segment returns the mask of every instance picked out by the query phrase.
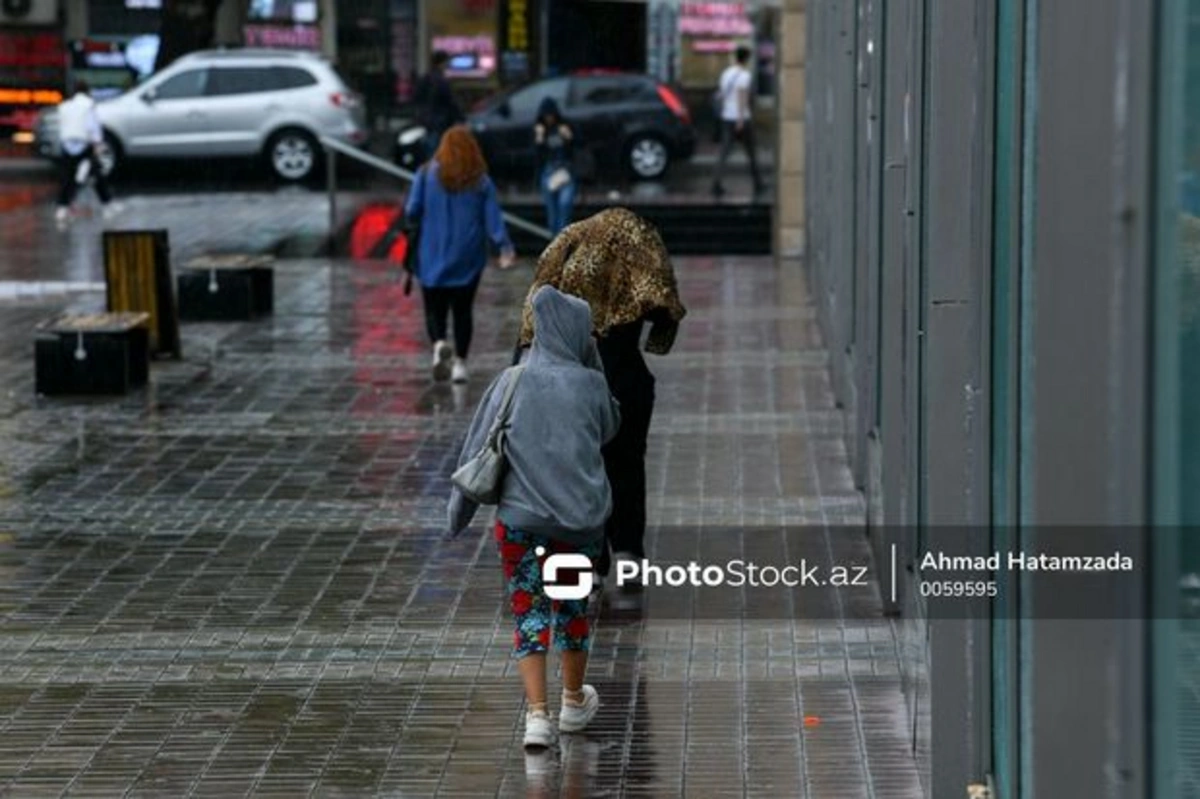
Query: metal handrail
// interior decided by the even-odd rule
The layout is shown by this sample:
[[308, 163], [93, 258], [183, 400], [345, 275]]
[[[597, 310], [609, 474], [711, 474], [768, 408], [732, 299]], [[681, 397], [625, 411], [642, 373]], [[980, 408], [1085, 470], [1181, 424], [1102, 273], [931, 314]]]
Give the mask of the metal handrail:
[[[340, 153], [383, 172], [411, 183], [415, 180], [415, 173], [331, 137], [323, 136], [319, 139], [326, 152], [327, 180], [327, 189], [329, 197], [330, 235], [335, 235], [337, 228], [337, 205], [336, 154]], [[549, 230], [510, 213], [501, 211], [503, 219], [510, 224], [548, 241], [555, 237]]]

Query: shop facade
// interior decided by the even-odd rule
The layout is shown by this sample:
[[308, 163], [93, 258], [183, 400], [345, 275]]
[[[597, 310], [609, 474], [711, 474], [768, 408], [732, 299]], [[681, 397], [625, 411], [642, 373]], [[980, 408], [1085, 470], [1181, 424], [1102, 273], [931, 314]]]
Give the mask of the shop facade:
[[[1001, 799], [1112, 796], [1164, 799], [1200, 796], [1200, 747], [1193, 732], [1200, 723], [1200, 411], [1200, 196], [1196, 155], [1200, 143], [1200, 6], [1191, 0], [886, 0], [807, 2], [804, 186], [780, 186], [808, 201], [805, 262], [824, 329], [856, 479], [871, 507], [870, 535], [881, 564], [896, 552], [899, 616], [915, 752], [932, 760], [931, 796], [987, 796]], [[995, 571], [996, 596], [955, 618], [925, 598], [919, 557], [928, 551], [1045, 551], [1069, 543], [1083, 551], [1122, 551], [1138, 567], [1076, 606], [1028, 572]]]
[[67, 61], [61, 11], [58, 0], [25, 0], [24, 2], [0, 3], [0, 138], [14, 138], [19, 144], [29, 139], [35, 116], [41, 109], [59, 103], [66, 89]]

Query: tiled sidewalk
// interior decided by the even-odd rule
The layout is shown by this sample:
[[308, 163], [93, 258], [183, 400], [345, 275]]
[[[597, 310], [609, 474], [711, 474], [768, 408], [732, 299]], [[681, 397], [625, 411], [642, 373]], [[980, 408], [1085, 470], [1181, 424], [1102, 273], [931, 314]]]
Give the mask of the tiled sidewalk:
[[[880, 614], [876, 588], [822, 617], [745, 620], [650, 618], [608, 607], [598, 623], [590, 676], [605, 702], [594, 730], [544, 757], [526, 757], [520, 745], [521, 704], [494, 550], [481, 530], [448, 543], [440, 535], [448, 473], [459, 437], [487, 379], [509, 353], [528, 272], [489, 273], [479, 297], [475, 381], [463, 390], [428, 383], [419, 307], [378, 266], [289, 261], [278, 268], [276, 317], [267, 322], [228, 326], [184, 326], [185, 363], [156, 366], [154, 387], [126, 399], [85, 403], [33, 400], [27, 329], [44, 307], [22, 305], [0, 321], [0, 621], [0, 796], [540, 796], [902, 798], [922, 796], [900, 686], [896, 634]], [[867, 558], [864, 539], [835, 526], [861, 524], [865, 510], [850, 481], [815, 318], [798, 274], [782, 274], [767, 261], [688, 259], [677, 264], [689, 314], [673, 355], [654, 359], [659, 397], [648, 462], [653, 548], [682, 530], [811, 525], [813, 545], [837, 557]]]
[[[274, 192], [249, 192], [134, 196], [120, 200], [126, 209], [109, 220], [102, 220], [99, 208], [88, 194], [80, 201], [78, 218], [64, 232], [55, 228], [53, 201], [50, 197], [0, 213], [0, 281], [102, 281], [101, 232], [106, 229], [168, 229], [175, 263], [214, 249], [253, 252], [265, 251], [290, 237], [320, 237], [328, 233], [328, 202], [325, 193], [294, 187]], [[362, 198], [351, 194], [338, 195], [342, 217]]]

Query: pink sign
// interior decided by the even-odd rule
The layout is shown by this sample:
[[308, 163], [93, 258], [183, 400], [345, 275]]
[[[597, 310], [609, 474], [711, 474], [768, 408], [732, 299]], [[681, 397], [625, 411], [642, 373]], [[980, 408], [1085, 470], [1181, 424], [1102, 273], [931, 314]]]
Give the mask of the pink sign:
[[243, 30], [245, 46], [275, 49], [319, 50], [321, 46], [320, 29], [316, 26], [306, 25], [284, 26], [256, 25], [246, 25]]
[[693, 51], [701, 53], [726, 53], [733, 52], [736, 48], [736, 43], [731, 40], [709, 39], [699, 39], [693, 41], [692, 46]]
[[748, 37], [753, 35], [754, 29], [746, 14], [745, 7], [739, 3], [683, 3], [678, 25], [681, 34], [691, 36], [724, 37]]

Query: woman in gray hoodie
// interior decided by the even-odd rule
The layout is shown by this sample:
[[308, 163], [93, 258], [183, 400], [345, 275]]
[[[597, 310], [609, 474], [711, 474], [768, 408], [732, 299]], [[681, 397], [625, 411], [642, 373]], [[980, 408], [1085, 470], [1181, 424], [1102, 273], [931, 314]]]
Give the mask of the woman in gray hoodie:
[[[516, 621], [515, 650], [527, 698], [525, 747], [551, 746], [555, 737], [546, 705], [546, 654], [552, 638], [562, 653], [563, 693], [558, 727], [563, 732], [579, 732], [593, 719], [600, 704], [594, 687], [584, 684], [589, 638], [587, 602], [592, 580], [590, 564], [600, 556], [605, 522], [611, 510], [611, 493], [600, 448], [615, 436], [621, 422], [617, 404], [610, 394], [592, 333], [591, 310], [586, 302], [546, 285], [532, 298], [533, 342], [523, 366], [506, 369], [490, 384], [471, 423], [459, 460], [460, 467], [479, 451], [499, 410], [506, 387], [518, 368], [523, 369], [513, 394], [506, 441], [507, 468], [494, 530], [507, 583], [508, 599]], [[450, 532], [457, 534], [468, 526], [478, 507], [454, 489], [448, 507]], [[577, 583], [569, 584], [558, 571], [581, 569]]]

